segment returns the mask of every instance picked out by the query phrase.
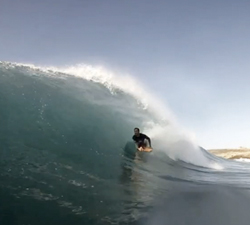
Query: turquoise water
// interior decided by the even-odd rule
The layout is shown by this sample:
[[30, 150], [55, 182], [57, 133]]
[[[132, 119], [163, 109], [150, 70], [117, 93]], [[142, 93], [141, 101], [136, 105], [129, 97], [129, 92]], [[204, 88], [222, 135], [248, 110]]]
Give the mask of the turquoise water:
[[[132, 86], [122, 81], [122, 85], [112, 84], [113, 80], [91, 79], [87, 76], [78, 76], [74, 73], [37, 68], [29, 66], [2, 62], [0, 66], [0, 181], [0, 224], [35, 224], [184, 224], [248, 224], [250, 217], [248, 212], [249, 198], [249, 167], [247, 163], [231, 162], [212, 156], [203, 149], [197, 146], [177, 132], [170, 118], [162, 119], [158, 110], [145, 106], [144, 101], [127, 89]], [[151, 135], [154, 149], [152, 153], [137, 153], [132, 140], [133, 127], [140, 127]], [[88, 69], [81, 73], [89, 73]]]

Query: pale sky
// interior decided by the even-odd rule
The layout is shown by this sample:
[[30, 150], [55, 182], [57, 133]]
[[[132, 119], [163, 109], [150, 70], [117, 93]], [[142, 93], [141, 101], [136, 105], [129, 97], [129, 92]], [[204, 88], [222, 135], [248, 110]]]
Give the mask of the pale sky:
[[162, 0], [153, 1], [145, 0], [56, 0], [20, 0], [16, 1], [0, 0], [0, 61], [5, 61], [54, 66], [74, 65], [80, 63], [103, 65], [132, 75], [144, 86], [170, 106], [182, 125], [187, 129], [194, 132], [200, 145], [205, 148], [250, 147], [250, 43], [250, 0], [244, 0], [178, 0], [174, 1]]

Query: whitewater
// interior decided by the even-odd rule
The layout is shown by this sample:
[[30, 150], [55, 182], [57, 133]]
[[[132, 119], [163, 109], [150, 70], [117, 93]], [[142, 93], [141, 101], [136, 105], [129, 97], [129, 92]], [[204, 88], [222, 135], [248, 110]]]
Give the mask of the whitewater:
[[[83, 64], [66, 67], [45, 67], [28, 64], [0, 62], [0, 194], [1, 198], [0, 209], [0, 224], [7, 224], [140, 224], [156, 225], [188, 224], [197, 225], [201, 224], [242, 225], [249, 224], [250, 218], [247, 207], [250, 203], [249, 187], [250, 183], [249, 174], [250, 168], [248, 163], [222, 159], [210, 154], [197, 143], [194, 135], [181, 126], [172, 111], [149, 91], [138, 85], [139, 81], [127, 74], [116, 72], [103, 67]], [[132, 139], [134, 127], [139, 127], [141, 131], [151, 137], [154, 150], [150, 153], [137, 152]]]

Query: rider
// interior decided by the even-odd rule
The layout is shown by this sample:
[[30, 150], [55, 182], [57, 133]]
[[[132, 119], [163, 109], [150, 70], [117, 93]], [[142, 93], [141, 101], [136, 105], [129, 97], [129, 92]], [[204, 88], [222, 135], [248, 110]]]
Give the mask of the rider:
[[134, 133], [135, 133], [132, 138], [135, 142], [136, 143], [138, 148], [143, 147], [143, 148], [147, 146], [147, 144], [145, 140], [146, 139], [148, 140], [150, 148], [151, 146], [151, 142], [150, 138], [146, 135], [142, 133], [140, 133], [140, 129], [138, 128], [134, 128]]

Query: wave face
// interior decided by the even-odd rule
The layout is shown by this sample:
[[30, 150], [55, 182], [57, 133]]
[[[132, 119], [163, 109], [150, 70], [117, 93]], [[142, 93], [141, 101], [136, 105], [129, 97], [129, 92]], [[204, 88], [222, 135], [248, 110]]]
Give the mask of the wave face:
[[[233, 162], [214, 157], [197, 145], [191, 135], [178, 125], [173, 114], [149, 93], [138, 86], [138, 82], [130, 77], [115, 74], [103, 68], [84, 65], [65, 68], [47, 68], [21, 64], [0, 62], [0, 172], [0, 193], [1, 197], [0, 214], [0, 224], [198, 224], [249, 224], [250, 217], [246, 206], [249, 205], [249, 167], [247, 163]], [[134, 127], [138, 127], [151, 137], [154, 149], [152, 153], [137, 153], [132, 138]]]

